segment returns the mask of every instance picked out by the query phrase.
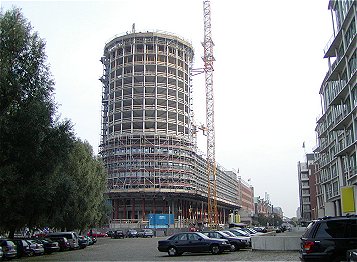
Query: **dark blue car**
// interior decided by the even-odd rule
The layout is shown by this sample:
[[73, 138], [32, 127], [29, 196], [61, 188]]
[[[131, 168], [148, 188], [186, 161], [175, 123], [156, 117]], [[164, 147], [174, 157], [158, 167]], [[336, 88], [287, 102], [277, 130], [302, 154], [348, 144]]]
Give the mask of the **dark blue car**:
[[203, 234], [199, 232], [182, 232], [184, 233], [179, 233], [172, 236], [165, 240], [158, 241], [158, 250], [162, 252], [167, 252], [169, 256], [174, 256], [181, 255], [185, 252], [199, 252], [197, 253], [206, 252], [210, 252], [213, 254], [219, 254], [227, 250], [230, 250], [230, 243], [226, 240], [216, 239], [210, 238]]

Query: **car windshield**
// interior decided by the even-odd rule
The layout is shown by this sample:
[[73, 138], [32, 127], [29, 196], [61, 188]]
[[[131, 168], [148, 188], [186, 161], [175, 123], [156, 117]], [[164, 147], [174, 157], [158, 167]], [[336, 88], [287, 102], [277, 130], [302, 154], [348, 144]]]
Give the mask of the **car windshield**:
[[245, 231], [241, 230], [237, 230], [237, 232], [241, 233], [242, 235], [249, 236], [249, 235], [250, 234]]
[[221, 231], [219, 232], [218, 233], [225, 237], [231, 237], [229, 235], [224, 232]]
[[229, 236], [233, 237], [237, 236], [232, 233], [233, 232], [228, 231], [222, 231]]
[[251, 228], [248, 228], [249, 231], [253, 233], [257, 233], [257, 231]]
[[196, 232], [194, 233], [205, 239], [209, 239], [209, 237], [200, 232]]
[[7, 241], [7, 245], [10, 246], [15, 246], [14, 242], [10, 241]]

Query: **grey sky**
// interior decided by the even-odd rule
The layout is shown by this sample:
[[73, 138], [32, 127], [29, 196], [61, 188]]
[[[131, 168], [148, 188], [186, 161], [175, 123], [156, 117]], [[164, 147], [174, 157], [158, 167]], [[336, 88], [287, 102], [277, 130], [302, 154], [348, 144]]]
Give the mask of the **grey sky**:
[[[298, 203], [297, 162], [304, 160], [303, 141], [309, 153], [315, 145], [315, 123], [320, 110], [319, 88], [327, 70], [327, 62], [323, 58], [323, 49], [332, 34], [332, 28], [328, 0], [308, 1], [265, 0], [247, 1], [212, 0], [212, 32], [214, 44], [215, 65], [214, 80], [216, 145], [216, 161], [227, 170], [238, 169], [244, 180], [251, 179], [251, 183], [255, 188], [255, 195], [263, 197], [267, 191], [274, 206], [281, 206], [286, 216], [295, 216]], [[1, 7], [6, 10], [13, 5], [20, 7], [40, 36], [46, 40], [48, 60], [56, 83], [56, 101], [60, 104], [59, 111], [63, 117], [73, 121], [77, 135], [84, 140], [88, 140], [97, 153], [100, 138], [101, 84], [98, 80], [102, 73], [102, 66], [99, 60], [102, 55], [105, 43], [116, 35], [130, 31], [134, 22], [137, 31], [160, 30], [171, 32], [191, 41], [195, 50], [195, 68], [202, 67], [203, 5], [201, 0], [159, 1], [121, 1], [25, 1], [1, 1]], [[205, 123], [205, 92], [203, 75], [193, 77], [194, 107], [197, 122]], [[201, 135], [199, 139], [200, 149], [205, 152], [205, 138]]]

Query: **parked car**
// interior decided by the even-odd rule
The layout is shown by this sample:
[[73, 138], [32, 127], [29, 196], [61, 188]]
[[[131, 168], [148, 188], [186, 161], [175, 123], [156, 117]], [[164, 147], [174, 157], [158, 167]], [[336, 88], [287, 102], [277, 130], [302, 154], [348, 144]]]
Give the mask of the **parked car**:
[[32, 233], [32, 238], [42, 238], [46, 236], [46, 233], [43, 231], [41, 230], [37, 230]]
[[234, 234], [230, 231], [226, 230], [223, 230], [221, 231], [228, 235], [232, 237], [236, 237], [245, 241], [246, 242], [246, 246], [242, 248], [250, 248], [251, 246], [251, 237], [247, 236], [238, 236]]
[[108, 237], [112, 237], [112, 236], [114, 232], [115, 231], [109, 230], [111, 231], [107, 231], [106, 233]]
[[5, 259], [9, 259], [13, 258], [17, 256], [17, 248], [13, 241], [5, 239], [0, 239], [0, 245], [2, 248], [3, 254], [3, 258]]
[[43, 244], [37, 243], [35, 240], [31, 239], [26, 241], [29, 243], [29, 247], [31, 251], [32, 251], [34, 255], [43, 255], [44, 253], [44, 248]]
[[97, 238], [100, 237], [107, 237], [108, 235], [106, 233], [98, 231], [89, 231], [87, 234], [87, 236], [92, 236]]
[[16, 257], [20, 258], [21, 257], [33, 256], [34, 254], [34, 253], [30, 248], [30, 244], [24, 239], [12, 239], [12, 242], [16, 245], [17, 249], [17, 253]]
[[88, 241], [87, 237], [79, 235], [78, 238], [79, 247], [82, 249], [86, 248], [89, 244], [89, 239]]
[[118, 238], [124, 238], [125, 236], [123, 231], [121, 230], [116, 230], [112, 233], [111, 238], [117, 239]]
[[78, 249], [79, 247], [78, 238], [78, 234], [75, 232], [71, 231], [69, 232], [59, 232], [49, 233], [48, 232], [47, 237], [51, 238], [52, 237], [65, 237], [69, 242], [71, 247], [69, 248], [74, 249]]
[[87, 239], [88, 245], [93, 245], [94, 243], [91, 237], [84, 235], [83, 237]]
[[305, 232], [301, 238], [300, 259], [303, 261], [315, 260], [316, 261], [337, 261], [346, 260], [346, 255], [348, 250], [356, 248], [357, 238], [357, 218], [356, 214], [351, 216], [327, 217], [313, 221], [309, 224]]
[[237, 236], [231, 236], [221, 231], [203, 231], [202, 233], [210, 238], [223, 239], [228, 240], [231, 246], [230, 247], [230, 251], [236, 251], [240, 249], [241, 248], [245, 248], [249, 247], [249, 240], [246, 236], [246, 238], [239, 237]]
[[252, 228], [258, 232], [265, 233], [267, 233], [267, 229], [264, 227], [254, 227]]
[[357, 249], [351, 249], [353, 250], [348, 250], [346, 256], [346, 260], [349, 262], [357, 262]]
[[2, 246], [0, 246], [0, 262], [2, 260], [4, 252], [3, 254], [3, 251]]
[[153, 231], [154, 230], [149, 229], [145, 229], [137, 233], [137, 237], [143, 237], [145, 238], [150, 237], [152, 238], [154, 234]]
[[255, 230], [251, 228], [241, 228], [240, 230], [245, 232], [251, 235], [251, 236], [258, 235], [262, 235], [263, 233], [258, 232]]
[[38, 238], [33, 240], [37, 242], [36, 243], [42, 244], [44, 248], [45, 253], [48, 254], [55, 252], [60, 251], [60, 247], [58, 242], [56, 241], [54, 241], [48, 238]]
[[93, 237], [88, 236], [87, 237], [91, 239], [93, 245], [94, 244], [97, 242], [97, 238], [92, 236]]
[[232, 229], [232, 228], [227, 231], [229, 231], [236, 235], [236, 236], [240, 236], [249, 237], [252, 235], [240, 229]]
[[126, 233], [126, 237], [130, 238], [137, 237], [138, 237], [138, 232], [137, 231], [133, 229], [129, 229]]
[[158, 250], [162, 252], [167, 252], [169, 256], [174, 256], [181, 255], [185, 252], [210, 252], [213, 254], [220, 254], [226, 250], [230, 250], [230, 243], [226, 240], [210, 238], [203, 234], [199, 232], [184, 232], [182, 233], [178, 233], [170, 237], [166, 240], [162, 240], [158, 241]]
[[59, 237], [53, 236], [48, 236], [49, 239], [53, 241], [58, 242], [59, 248], [60, 246], [60, 251], [66, 251], [70, 249], [71, 247], [70, 243], [67, 238], [58, 236]]

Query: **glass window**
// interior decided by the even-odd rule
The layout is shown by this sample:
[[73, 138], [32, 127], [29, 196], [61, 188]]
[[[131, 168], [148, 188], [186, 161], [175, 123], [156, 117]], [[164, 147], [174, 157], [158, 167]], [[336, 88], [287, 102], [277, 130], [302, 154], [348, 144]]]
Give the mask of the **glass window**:
[[199, 238], [200, 237], [196, 234], [188, 234], [189, 240], [198, 240]]
[[187, 234], [181, 234], [178, 239], [179, 240], [187, 240]]
[[347, 237], [350, 237], [357, 238], [357, 220], [352, 220], [346, 225], [347, 227], [346, 231], [348, 235]]
[[340, 238], [344, 236], [344, 233], [346, 221], [342, 220], [340, 221], [328, 221], [320, 223], [318, 230], [315, 237], [318, 238]]

